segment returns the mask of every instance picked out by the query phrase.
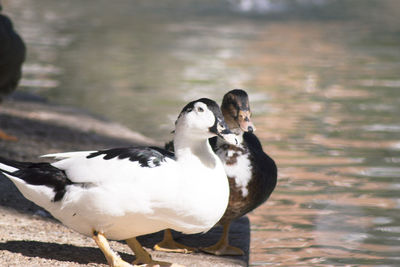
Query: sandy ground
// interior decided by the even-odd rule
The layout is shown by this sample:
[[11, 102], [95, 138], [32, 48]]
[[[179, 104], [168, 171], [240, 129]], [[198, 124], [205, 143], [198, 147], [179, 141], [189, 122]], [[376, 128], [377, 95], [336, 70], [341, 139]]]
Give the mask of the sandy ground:
[[[43, 154], [66, 151], [81, 150], [89, 150], [136, 144], [145, 144], [162, 145], [156, 142], [130, 130], [120, 125], [92, 115], [85, 111], [70, 107], [58, 106], [30, 96], [18, 94], [0, 104], [0, 129], [17, 137], [18, 141], [6, 141], [0, 140], [0, 156], [27, 161], [38, 161], [38, 156]], [[106, 260], [91, 238], [86, 237], [64, 226], [39, 207], [24, 198], [10, 181], [5, 176], [0, 176], [0, 266], [107, 266]], [[151, 251], [152, 246], [161, 239], [161, 233], [139, 238], [140, 242], [145, 246], [155, 259], [165, 261], [177, 263], [187, 266], [246, 266], [248, 262], [250, 235], [248, 218], [244, 217], [233, 223], [230, 236], [232, 244], [241, 248], [247, 253], [243, 257], [219, 257], [202, 253], [186, 254], [180, 254]], [[206, 234], [187, 236], [175, 232], [178, 241], [196, 247], [202, 247], [210, 245], [217, 241], [221, 233], [220, 227], [216, 227]], [[122, 242], [111, 241], [111, 246], [126, 260], [130, 262], [134, 260], [134, 256], [127, 246]]]

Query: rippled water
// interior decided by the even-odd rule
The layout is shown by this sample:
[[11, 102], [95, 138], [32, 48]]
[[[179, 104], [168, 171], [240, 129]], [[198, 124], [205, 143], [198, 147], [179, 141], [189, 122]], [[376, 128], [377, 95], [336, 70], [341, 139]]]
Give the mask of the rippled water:
[[226, 91], [233, 88], [247, 88], [250, 95], [257, 132], [267, 152], [277, 161], [279, 169], [279, 185], [267, 203], [249, 215], [252, 225], [250, 264], [254, 266], [400, 266], [400, 3], [396, 1], [282, 0], [203, 1], [97, 1], [3, 0], [4, 9], [12, 18], [28, 44], [29, 57], [25, 67], [21, 90], [38, 93], [58, 102], [80, 106], [120, 122], [151, 137], [167, 141], [175, 117], [187, 100], [205, 96], [220, 100]]

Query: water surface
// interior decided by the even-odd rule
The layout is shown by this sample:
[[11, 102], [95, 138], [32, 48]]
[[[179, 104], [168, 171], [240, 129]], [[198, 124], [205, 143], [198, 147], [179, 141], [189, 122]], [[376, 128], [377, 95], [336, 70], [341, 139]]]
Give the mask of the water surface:
[[75, 105], [120, 122], [146, 135], [159, 140], [168, 140], [177, 114], [186, 102], [204, 96], [220, 100], [225, 92], [234, 88], [244, 88], [249, 92], [258, 135], [266, 151], [278, 162], [279, 180], [277, 188], [267, 203], [249, 215], [252, 225], [250, 265], [256, 266], [400, 266], [400, 5], [398, 1], [295, 0], [291, 1], [246, 0], [240, 1], [137, 1], [131, 0], [95, 1], [3, 0], [4, 7], [27, 42], [29, 53], [20, 90], [37, 93], [59, 103]]

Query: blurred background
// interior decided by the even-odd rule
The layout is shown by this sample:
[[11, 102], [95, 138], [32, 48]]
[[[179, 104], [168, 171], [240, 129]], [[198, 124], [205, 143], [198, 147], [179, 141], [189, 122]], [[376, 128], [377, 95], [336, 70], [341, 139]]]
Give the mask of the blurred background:
[[251, 266], [355, 266], [400, 266], [400, 0], [176, 0], [85, 0], [2, 0], [3, 12], [13, 20], [15, 28], [25, 40], [28, 50], [27, 59], [23, 69], [23, 77], [18, 90], [46, 97], [52, 102], [80, 107], [123, 124], [136, 131], [160, 141], [170, 140], [174, 120], [185, 103], [201, 97], [210, 97], [220, 102], [224, 93], [233, 88], [242, 88], [248, 91], [257, 132], [266, 152], [276, 160], [279, 170], [278, 186], [268, 202], [249, 215], [251, 222]]

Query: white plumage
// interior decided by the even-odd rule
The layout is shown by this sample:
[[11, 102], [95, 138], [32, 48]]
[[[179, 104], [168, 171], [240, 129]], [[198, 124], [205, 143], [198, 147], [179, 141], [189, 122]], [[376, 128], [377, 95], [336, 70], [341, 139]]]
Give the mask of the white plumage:
[[[248, 184], [252, 177], [252, 161], [251, 163], [249, 152], [245, 153], [244, 151], [246, 151], [243, 146], [241, 141], [237, 147], [241, 149], [234, 151], [227, 149], [226, 150], [221, 148], [225, 142], [219, 139], [218, 138], [217, 145], [218, 149], [214, 150], [221, 160], [224, 166], [225, 171], [228, 177], [235, 180], [235, 186], [239, 188], [240, 191], [243, 198], [247, 197], [248, 193], [248, 187], [247, 189]], [[235, 157], [235, 164], [228, 164], [229, 160], [233, 157]]]
[[[92, 236], [94, 232], [102, 233], [107, 238], [118, 240], [128, 239], [168, 228], [190, 234], [208, 231], [222, 216], [227, 206], [229, 197], [229, 187], [226, 175], [221, 161], [213, 152], [207, 140], [208, 138], [217, 134], [235, 138], [228, 130], [216, 102], [206, 99], [190, 102], [182, 111], [176, 123], [175, 136], [175, 151], [176, 158], [159, 149], [149, 148], [122, 148], [100, 151], [74, 152], [45, 155], [59, 160], [47, 167], [54, 168], [58, 175], [66, 175], [61, 186], [52, 181], [53, 185], [46, 184], [38, 185], [35, 177], [26, 179], [19, 174], [23, 169], [20, 163], [0, 159], [0, 170], [13, 181], [24, 196], [47, 210], [56, 218], [69, 227], [87, 236]], [[34, 167], [24, 167], [27, 175]], [[40, 173], [42, 167], [38, 167]]]
[[[92, 235], [93, 229], [104, 233], [108, 238], [119, 240], [161, 230], [167, 226], [186, 233], [195, 233], [209, 230], [223, 213], [227, 205], [228, 193], [228, 185], [224, 172], [221, 172], [221, 163], [216, 160], [215, 169], [199, 168], [198, 164], [191, 164], [190, 158], [185, 158], [185, 165], [179, 164], [179, 158], [177, 161], [167, 158], [165, 162], [156, 168], [141, 167], [138, 162], [133, 162], [128, 159], [120, 159], [116, 158], [105, 160], [100, 156], [89, 159], [85, 157], [91, 153], [83, 154], [79, 152], [76, 156], [72, 154], [67, 158], [52, 164], [54, 166], [65, 171], [68, 178], [75, 183], [84, 183], [84, 185], [69, 185], [66, 194], [60, 203], [48, 201], [48, 199], [38, 204], [49, 210], [54, 216], [73, 229], [88, 236]], [[209, 194], [204, 194], [206, 189]], [[49, 196], [50, 200], [54, 193]], [[209, 188], [212, 184], [214, 188]]]

